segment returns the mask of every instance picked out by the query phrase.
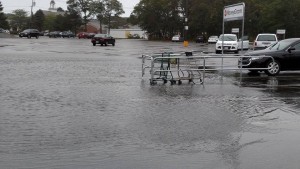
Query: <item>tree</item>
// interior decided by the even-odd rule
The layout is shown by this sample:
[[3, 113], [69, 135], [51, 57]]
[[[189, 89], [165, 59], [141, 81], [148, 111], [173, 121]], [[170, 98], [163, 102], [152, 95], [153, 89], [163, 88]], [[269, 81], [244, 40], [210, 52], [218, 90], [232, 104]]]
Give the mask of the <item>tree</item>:
[[64, 12], [63, 8], [59, 7], [57, 8], [57, 12]]
[[2, 13], [3, 9], [2, 4], [0, 0], [0, 28], [7, 29], [9, 29], [9, 25], [7, 19], [7, 18], [3, 12]]
[[80, 13], [81, 12], [76, 9], [77, 8], [73, 8], [70, 6], [68, 6], [68, 9], [64, 16], [66, 20], [65, 21], [66, 26], [67, 24], [68, 30], [72, 30], [75, 34], [76, 33], [78, 29], [79, 29], [82, 24], [82, 19]]
[[104, 17], [103, 19], [108, 25], [108, 33], [110, 33], [111, 24], [111, 20], [113, 16], [115, 17], [119, 17], [120, 15], [124, 13], [123, 7], [121, 3], [117, 0], [102, 0], [103, 6], [104, 7], [103, 16]]
[[27, 12], [25, 10], [21, 9], [17, 9], [12, 12], [11, 18], [9, 18], [11, 21], [11, 27], [12, 27], [14, 31], [19, 31], [24, 29], [28, 26], [29, 22], [29, 17], [28, 19]]
[[102, 33], [102, 22], [104, 22], [104, 16], [105, 10], [104, 12], [105, 8], [104, 5], [101, 0], [97, 0], [99, 1], [93, 1], [91, 5], [91, 11], [92, 15], [96, 16], [96, 17], [100, 24], [100, 33]]
[[180, 1], [176, 0], [141, 0], [135, 7], [133, 12], [131, 15], [129, 20], [134, 24], [138, 24], [142, 28], [148, 32], [150, 38], [170, 38], [173, 34], [182, 33], [183, 27], [183, 15], [182, 13], [183, 9], [180, 5]]
[[68, 6], [68, 10], [69, 8], [71, 9], [78, 12], [79, 13], [83, 12], [82, 13], [84, 14], [83, 19], [83, 20], [85, 27], [85, 32], [87, 29], [87, 24], [89, 20], [89, 16], [91, 15], [90, 10], [90, 5], [92, 2], [92, 0], [68, 0], [67, 2]]
[[44, 30], [43, 29], [45, 18], [44, 14], [42, 10], [39, 10], [34, 14], [33, 19], [33, 26], [40, 31]]

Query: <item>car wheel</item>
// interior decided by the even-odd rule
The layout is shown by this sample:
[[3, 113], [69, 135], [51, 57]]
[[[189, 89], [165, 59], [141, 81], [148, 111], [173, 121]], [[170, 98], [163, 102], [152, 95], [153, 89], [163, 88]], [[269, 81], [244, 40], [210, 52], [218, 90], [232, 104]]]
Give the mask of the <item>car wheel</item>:
[[96, 43], [93, 43], [93, 46], [96, 46]]
[[220, 54], [222, 52], [218, 50], [215, 51], [216, 54]]
[[278, 61], [274, 60], [274, 63], [273, 60], [272, 60], [267, 63], [267, 68], [269, 69], [265, 70], [265, 73], [270, 76], [274, 76], [279, 74], [281, 67], [280, 69], [280, 65]]
[[40, 38], [38, 37], [40, 36], [36, 36], [36, 39]]
[[105, 42], [105, 46], [109, 45], [108, 44], [108, 42]]
[[115, 46], [115, 43], [112, 43], [113, 46]]
[[26, 37], [30, 39], [31, 37], [31, 35], [29, 35]]
[[238, 50], [233, 53], [237, 54], [239, 53], [239, 52]]

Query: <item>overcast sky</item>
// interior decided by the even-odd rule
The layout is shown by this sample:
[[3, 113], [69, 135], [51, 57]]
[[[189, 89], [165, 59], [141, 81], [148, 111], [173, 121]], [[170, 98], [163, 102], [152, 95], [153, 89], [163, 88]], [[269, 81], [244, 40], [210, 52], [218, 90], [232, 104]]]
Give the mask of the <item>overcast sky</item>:
[[[32, 0], [0, 0], [2, 3], [3, 8], [4, 6], [4, 13], [11, 13], [13, 10], [18, 9], [23, 9], [29, 13], [30, 15]], [[129, 16], [132, 11], [134, 7], [139, 1], [140, 0], [120, 0], [118, 1], [122, 3], [125, 14], [121, 15], [123, 16]], [[36, 3], [36, 5], [37, 6], [33, 7], [33, 12], [35, 12], [40, 9], [45, 10], [47, 10], [50, 6], [50, 1], [52, 0], [34, 0]], [[65, 10], [67, 9], [66, 0], [55, 0], [56, 5], [55, 6], [56, 8], [61, 7]]]

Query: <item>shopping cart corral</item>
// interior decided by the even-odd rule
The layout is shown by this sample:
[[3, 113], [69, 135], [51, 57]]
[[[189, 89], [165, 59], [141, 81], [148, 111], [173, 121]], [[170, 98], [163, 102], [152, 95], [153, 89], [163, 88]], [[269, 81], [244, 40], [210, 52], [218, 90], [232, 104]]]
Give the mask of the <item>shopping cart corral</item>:
[[[148, 55], [142, 55], [142, 76], [144, 77], [147, 68], [150, 70], [150, 84], [153, 85], [157, 84], [158, 81], [163, 81], [161, 82], [166, 83], [169, 81], [172, 85], [176, 83], [180, 85], [184, 81], [195, 84], [203, 84], [204, 82], [206, 73], [211, 72], [216, 72], [228, 70], [236, 70], [242, 72], [242, 70], [248, 70], [255, 69], [264, 70], [271, 69], [266, 67], [260, 68], [245, 68], [249, 63], [247, 65], [243, 65], [242, 62], [237, 62], [243, 58], [251, 58], [251, 56], [223, 54], [224, 55], [210, 54], [206, 54], [202, 52], [192, 51], [190, 52], [167, 52], [159, 53]], [[261, 57], [267, 57], [274, 60], [271, 56], [258, 56]]]

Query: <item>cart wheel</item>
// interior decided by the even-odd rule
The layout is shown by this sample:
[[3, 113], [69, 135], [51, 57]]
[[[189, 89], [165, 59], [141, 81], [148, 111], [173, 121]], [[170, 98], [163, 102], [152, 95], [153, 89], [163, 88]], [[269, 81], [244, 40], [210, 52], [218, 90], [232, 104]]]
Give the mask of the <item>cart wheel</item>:
[[178, 85], [181, 85], [182, 83], [182, 81], [180, 79], [178, 82]]
[[172, 85], [176, 84], [176, 81], [174, 80], [170, 80], [171, 84]]
[[165, 79], [163, 79], [163, 83], [166, 84], [167, 82], [167, 80]]

